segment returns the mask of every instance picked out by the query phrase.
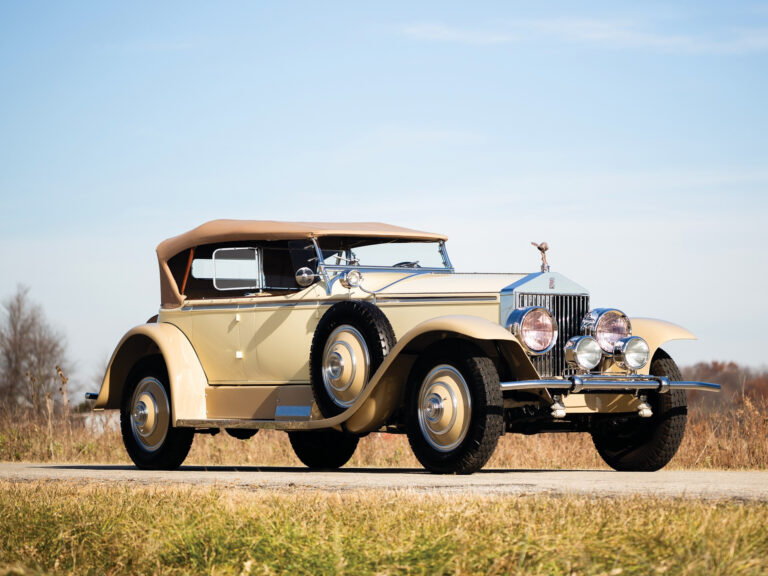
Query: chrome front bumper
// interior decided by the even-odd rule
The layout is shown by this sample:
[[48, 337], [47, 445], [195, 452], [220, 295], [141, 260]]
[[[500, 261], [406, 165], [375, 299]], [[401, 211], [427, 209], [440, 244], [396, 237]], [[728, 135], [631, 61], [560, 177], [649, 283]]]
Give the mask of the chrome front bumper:
[[720, 390], [720, 385], [712, 383], [691, 381], [673, 381], [663, 376], [633, 375], [605, 375], [589, 374], [568, 377], [564, 379], [549, 379], [503, 382], [500, 385], [502, 391], [515, 391], [540, 389], [561, 390], [569, 393], [592, 392], [632, 392], [642, 390], [664, 393], [677, 389], [688, 390], [696, 390], [716, 392]]

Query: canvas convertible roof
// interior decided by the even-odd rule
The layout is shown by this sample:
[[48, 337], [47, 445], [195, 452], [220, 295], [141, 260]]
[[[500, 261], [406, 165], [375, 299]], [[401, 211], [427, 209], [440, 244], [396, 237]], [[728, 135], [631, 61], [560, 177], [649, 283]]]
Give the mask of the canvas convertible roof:
[[446, 240], [447, 236], [419, 231], [381, 223], [327, 223], [232, 220], [221, 219], [207, 222], [187, 232], [164, 241], [158, 245], [157, 252], [159, 260], [167, 260], [185, 250], [200, 245], [223, 242], [246, 240], [285, 240], [329, 236], [345, 236], [395, 238], [418, 240]]
[[397, 238], [416, 241], [436, 241], [448, 239], [444, 235], [414, 230], [382, 223], [320, 223], [221, 219], [207, 222], [187, 232], [161, 242], [156, 249], [160, 268], [161, 288], [161, 300], [164, 307], [181, 305], [183, 299], [168, 266], [168, 260], [188, 249], [203, 245], [224, 242], [255, 240], [269, 241], [327, 237], [329, 236], [340, 237]]

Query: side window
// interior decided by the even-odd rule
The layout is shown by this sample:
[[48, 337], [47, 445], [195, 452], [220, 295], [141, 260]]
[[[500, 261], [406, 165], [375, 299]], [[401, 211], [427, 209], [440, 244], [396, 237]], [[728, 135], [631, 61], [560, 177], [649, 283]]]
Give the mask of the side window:
[[211, 259], [195, 259], [192, 264], [191, 275], [196, 279], [212, 279], [214, 288], [221, 291], [232, 290], [260, 290], [265, 286], [263, 281], [261, 252], [258, 248], [248, 247], [239, 247], [235, 248], [222, 248], [214, 250]]

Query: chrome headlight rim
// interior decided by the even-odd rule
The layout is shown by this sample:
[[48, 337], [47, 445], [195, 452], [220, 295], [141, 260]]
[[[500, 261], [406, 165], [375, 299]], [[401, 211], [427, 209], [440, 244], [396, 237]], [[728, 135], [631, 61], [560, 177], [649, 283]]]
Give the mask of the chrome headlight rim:
[[[583, 334], [593, 337], [598, 343], [605, 356], [611, 357], [614, 353], [614, 345], [619, 339], [626, 338], [632, 335], [632, 330], [631, 323], [628, 316], [619, 309], [611, 308], [600, 308], [591, 310], [582, 321], [582, 330]], [[601, 336], [604, 331], [602, 327], [607, 320], [613, 315], [617, 315], [622, 319], [626, 326], [626, 333], [614, 333], [618, 338], [605, 345], [601, 344]]]
[[[507, 328], [513, 335], [517, 337], [522, 346], [529, 355], [540, 356], [547, 353], [552, 350], [557, 342], [559, 329], [557, 321], [551, 311], [544, 307], [540, 306], [532, 306], [524, 308], [519, 308], [512, 311], [507, 321]], [[552, 323], [552, 335], [548, 346], [540, 350], [528, 346], [526, 339], [523, 333], [525, 321], [533, 312], [543, 311], [550, 319]]]
[[[591, 336], [585, 335], [571, 337], [565, 346], [565, 354], [566, 362], [571, 366], [582, 370], [588, 372], [596, 368], [601, 362], [603, 357], [602, 350], [597, 341]], [[587, 362], [587, 354], [592, 354], [597, 356], [594, 362]], [[592, 350], [586, 350], [587, 347], [592, 347]]]
[[[636, 371], [640, 370], [646, 366], [650, 360], [650, 349], [646, 340], [639, 336], [628, 336], [617, 341], [614, 345], [614, 361], [620, 368], [632, 371]], [[630, 361], [631, 355], [642, 353], [643, 362], [634, 361]]]

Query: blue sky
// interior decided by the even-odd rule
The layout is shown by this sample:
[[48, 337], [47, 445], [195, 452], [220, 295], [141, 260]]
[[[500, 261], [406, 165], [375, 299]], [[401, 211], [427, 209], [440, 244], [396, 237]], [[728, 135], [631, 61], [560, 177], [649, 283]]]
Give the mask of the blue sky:
[[79, 380], [89, 380], [125, 330], [151, 316], [159, 305], [154, 247], [160, 241], [210, 219], [224, 217], [289, 220], [376, 220], [447, 233], [453, 262], [462, 271], [527, 271], [536, 269], [538, 256], [528, 242], [548, 240], [552, 267], [591, 289], [594, 305], [621, 307], [631, 315], [662, 317], [690, 328], [701, 340], [669, 347], [682, 364], [718, 358], [758, 366], [766, 363], [768, 312], [759, 303], [765, 293], [768, 240], [768, 2], [600, 3], [413, 3], [169, 2], [121, 3], [1, 2], [0, 15], [0, 297], [11, 295], [17, 283], [28, 284], [54, 324], [67, 333]]

